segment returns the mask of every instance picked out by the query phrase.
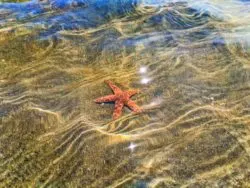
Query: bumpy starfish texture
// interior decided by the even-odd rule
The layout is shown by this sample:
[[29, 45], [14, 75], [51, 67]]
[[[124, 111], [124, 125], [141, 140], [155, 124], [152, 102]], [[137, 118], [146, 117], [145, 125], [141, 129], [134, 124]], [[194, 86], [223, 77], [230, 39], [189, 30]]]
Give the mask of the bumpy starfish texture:
[[113, 91], [114, 93], [113, 95], [109, 95], [102, 97], [96, 99], [95, 101], [96, 103], [115, 102], [115, 107], [113, 115], [113, 119], [116, 119], [120, 117], [121, 116], [123, 107], [126, 106], [132, 110], [133, 112], [137, 112], [137, 113], [142, 111], [140, 107], [136, 105], [136, 103], [130, 99], [132, 96], [140, 92], [138, 91], [140, 90], [133, 90], [123, 91], [118, 87], [111, 82], [112, 81], [106, 80], [108, 81], [105, 81]]

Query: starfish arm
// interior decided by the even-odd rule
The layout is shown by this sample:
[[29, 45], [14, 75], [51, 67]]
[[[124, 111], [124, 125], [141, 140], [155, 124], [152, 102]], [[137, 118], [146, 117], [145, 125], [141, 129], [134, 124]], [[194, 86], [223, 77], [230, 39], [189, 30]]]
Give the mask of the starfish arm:
[[129, 97], [135, 96], [134, 95], [139, 93], [141, 91], [137, 90], [130, 90], [128, 91], [125, 92], [129, 95]]
[[133, 111], [136, 112], [141, 112], [142, 110], [134, 101], [130, 100], [129, 100], [126, 105]]
[[95, 99], [95, 102], [98, 103], [111, 102], [116, 100], [116, 96], [114, 95], [109, 95]]
[[115, 102], [115, 107], [113, 115], [113, 119], [117, 119], [121, 116], [123, 105], [124, 107], [124, 103], [118, 100]]
[[114, 93], [122, 92], [122, 90], [115, 85], [109, 80], [106, 80], [105, 83], [107, 83], [111, 89], [112, 89]]

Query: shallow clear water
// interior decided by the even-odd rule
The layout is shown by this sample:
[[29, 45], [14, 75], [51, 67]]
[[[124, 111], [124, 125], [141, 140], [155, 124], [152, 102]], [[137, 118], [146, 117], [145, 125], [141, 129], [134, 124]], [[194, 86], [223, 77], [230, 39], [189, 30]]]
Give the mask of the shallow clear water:
[[[246, 187], [250, 186], [250, 51], [250, 1], [244, 0], [177, 1], [161, 0], [106, 0], [48, 0], [38, 1], [34, 0], [22, 3], [0, 3], [0, 187], [161, 187]], [[103, 80], [111, 80], [125, 90], [135, 88], [142, 91], [132, 99], [144, 109], [144, 113], [136, 114], [125, 108], [121, 117], [112, 121], [113, 104], [98, 105], [93, 102], [95, 98], [113, 93]]]

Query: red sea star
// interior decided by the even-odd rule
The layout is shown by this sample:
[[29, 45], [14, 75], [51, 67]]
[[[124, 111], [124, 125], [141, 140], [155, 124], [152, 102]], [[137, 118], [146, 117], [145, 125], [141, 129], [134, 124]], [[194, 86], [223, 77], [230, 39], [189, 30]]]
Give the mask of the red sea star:
[[133, 112], [140, 112], [142, 111], [140, 107], [136, 105], [136, 103], [130, 99], [132, 96], [140, 92], [138, 91], [140, 90], [133, 90], [123, 91], [115, 85], [110, 81], [105, 81], [110, 87], [113, 90], [114, 94], [113, 95], [109, 95], [102, 97], [96, 99], [95, 101], [96, 103], [115, 102], [115, 107], [113, 115], [113, 119], [116, 119], [120, 117], [122, 112], [123, 107], [126, 106], [130, 108]]

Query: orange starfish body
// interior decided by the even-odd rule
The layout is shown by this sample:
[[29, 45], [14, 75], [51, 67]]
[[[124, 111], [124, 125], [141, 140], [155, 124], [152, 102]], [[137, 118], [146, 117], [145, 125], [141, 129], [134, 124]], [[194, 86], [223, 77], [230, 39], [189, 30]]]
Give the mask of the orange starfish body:
[[132, 96], [140, 92], [138, 91], [140, 90], [133, 90], [123, 91], [115, 85], [110, 81], [105, 81], [110, 87], [113, 90], [114, 94], [113, 95], [109, 95], [102, 97], [96, 99], [95, 101], [96, 103], [115, 102], [115, 107], [113, 115], [113, 119], [116, 119], [120, 117], [122, 112], [123, 107], [126, 106], [130, 108], [133, 112], [140, 112], [142, 111], [140, 107], [136, 105], [136, 103], [130, 99]]

